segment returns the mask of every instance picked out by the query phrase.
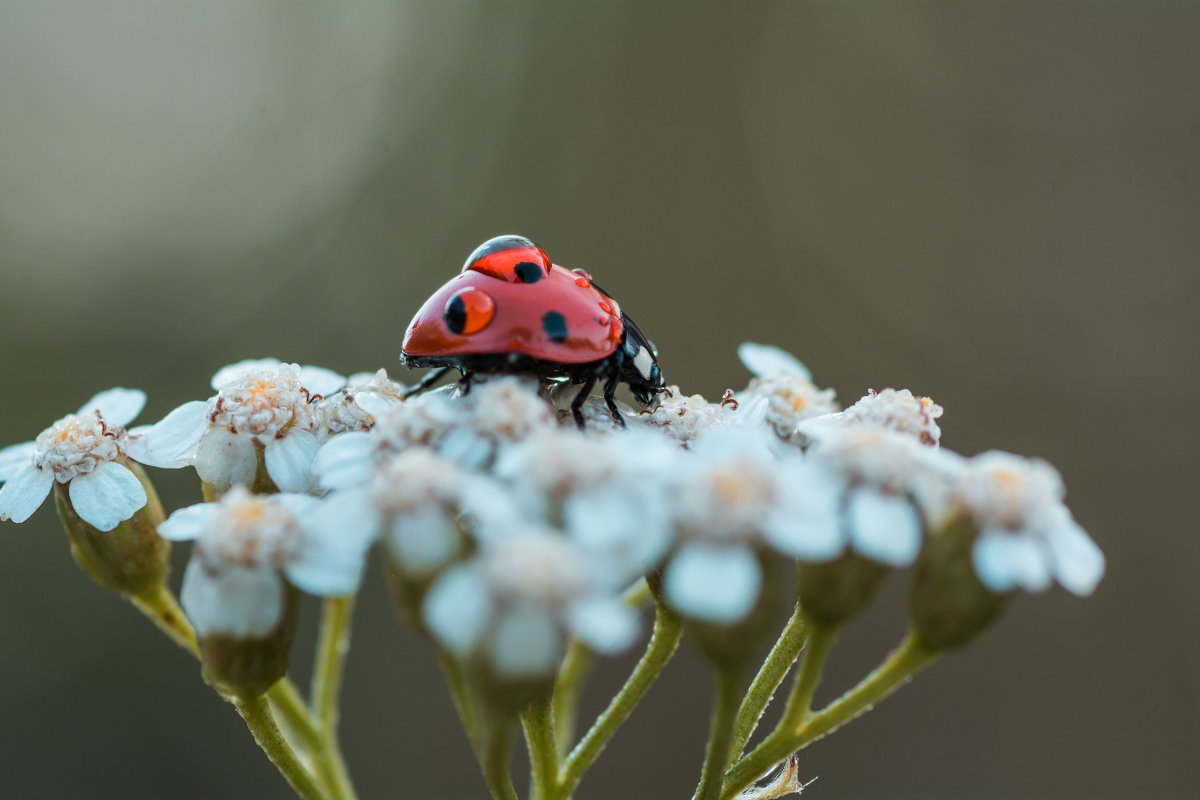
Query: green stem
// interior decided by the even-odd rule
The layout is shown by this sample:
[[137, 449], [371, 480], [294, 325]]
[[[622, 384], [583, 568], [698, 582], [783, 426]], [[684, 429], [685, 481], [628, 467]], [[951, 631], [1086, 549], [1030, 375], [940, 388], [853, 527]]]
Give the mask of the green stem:
[[279, 681], [270, 688], [266, 695], [279, 722], [286, 732], [297, 738], [306, 753], [316, 753], [321, 748], [320, 735], [317, 726], [309, 713], [306, 703], [293, 683], [288, 678]]
[[530, 759], [531, 773], [531, 795], [534, 800], [555, 800], [559, 758], [555, 735], [553, 701], [552, 696], [548, 695], [529, 705], [521, 714]]
[[324, 609], [312, 684], [312, 715], [315, 719], [321, 746], [316, 750], [316, 769], [333, 800], [354, 800], [355, 794], [339, 745], [337, 731], [339, 712], [338, 702], [345, 658], [350, 646], [350, 624], [353, 614], [354, 602], [352, 597], [328, 597], [324, 602]]
[[823, 668], [836, 638], [836, 630], [815, 625], [810, 631], [795, 684], [785, 706], [780, 722], [772, 734], [794, 730], [802, 724], [810, 714], [813, 696], [821, 678]]
[[628, 717], [676, 651], [683, 631], [682, 620], [660, 603], [656, 608], [656, 615], [651, 637], [645, 652], [623, 686], [569, 755], [559, 772], [558, 783], [561, 797], [570, 797], [585, 771], [592, 765], [614, 733]]
[[718, 670], [715, 674], [715, 692], [709, 733], [701, 779], [694, 796], [694, 800], [717, 800], [720, 794], [725, 770], [730, 758], [730, 749], [733, 736], [733, 729], [739, 706], [739, 694], [742, 686], [740, 670]]
[[914, 674], [934, 662], [941, 652], [925, 649], [911, 633], [898, 648], [892, 652], [884, 662], [856, 686], [815, 714], [809, 714], [791, 729], [778, 728], [761, 744], [728, 771], [722, 800], [730, 800], [790, 754], [821, 738], [869, 710], [911, 679]]
[[147, 594], [130, 596], [131, 603], [179, 646], [195, 656], [199, 654], [196, 636], [184, 613], [178, 604], [174, 596], [165, 585], [159, 585], [155, 590]]
[[577, 639], [572, 639], [556, 677], [553, 695], [554, 727], [557, 753], [561, 758], [569, 752], [577, 725], [579, 703], [584, 681], [595, 659], [595, 654]]
[[474, 702], [461, 663], [448, 653], [439, 648], [437, 652], [438, 659], [449, 688], [452, 700], [473, 752], [482, 766], [484, 760], [482, 734]]
[[797, 658], [808, 634], [798, 602], [795, 610], [753, 681], [739, 709], [734, 728], [734, 736], [731, 748], [731, 758], [740, 758], [748, 742], [776, 691]]
[[491, 728], [486, 737], [484, 756], [481, 763], [485, 780], [494, 800], [519, 800], [511, 779], [509, 761], [512, 733], [512, 725], [506, 721]]
[[233, 701], [239, 713], [245, 721], [256, 742], [299, 796], [304, 800], [327, 800], [324, 792], [285, 740], [275, 722], [268, 701], [264, 695], [251, 698], [238, 698]]
[[[560, 757], [566, 756], [574, 739], [580, 698], [584, 681], [595, 659], [595, 653], [577, 639], [572, 639], [556, 677], [554, 692], [554, 723], [557, 751]], [[640, 610], [654, 601], [646, 579], [641, 578], [623, 594], [622, 603], [635, 610]]]

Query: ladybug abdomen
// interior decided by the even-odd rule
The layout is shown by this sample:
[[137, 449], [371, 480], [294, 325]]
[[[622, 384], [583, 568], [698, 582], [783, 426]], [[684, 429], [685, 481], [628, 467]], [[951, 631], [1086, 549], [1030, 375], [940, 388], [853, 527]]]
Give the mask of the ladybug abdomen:
[[421, 360], [455, 355], [516, 354], [548, 362], [579, 364], [601, 360], [612, 354], [621, 343], [623, 331], [620, 309], [613, 300], [592, 286], [586, 274], [554, 265], [544, 277], [532, 283], [510, 282], [470, 269], [456, 276], [428, 299], [408, 327], [401, 350], [406, 357]]

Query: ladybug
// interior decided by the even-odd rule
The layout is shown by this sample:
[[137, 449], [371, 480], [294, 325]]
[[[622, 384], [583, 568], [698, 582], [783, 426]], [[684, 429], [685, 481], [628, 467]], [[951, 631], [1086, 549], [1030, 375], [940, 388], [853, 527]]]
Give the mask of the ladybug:
[[584, 427], [581, 407], [599, 380], [603, 382], [603, 396], [613, 420], [624, 426], [613, 396], [619, 383], [626, 383], [641, 406], [652, 407], [665, 389], [655, 348], [609, 294], [599, 288], [586, 271], [553, 265], [544, 250], [525, 237], [508, 235], [489, 239], [471, 253], [460, 272], [424, 302], [405, 332], [400, 359], [409, 368], [434, 367], [408, 394], [416, 394], [430, 388], [452, 368], [461, 372], [464, 391], [469, 391], [471, 377], [476, 373], [501, 372], [532, 374], [546, 380], [583, 384], [570, 406], [575, 422]]

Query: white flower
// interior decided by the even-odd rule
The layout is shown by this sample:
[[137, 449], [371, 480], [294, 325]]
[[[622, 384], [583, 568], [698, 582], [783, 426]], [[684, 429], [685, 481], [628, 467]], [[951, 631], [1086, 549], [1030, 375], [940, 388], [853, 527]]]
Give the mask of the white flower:
[[502, 376], [476, 381], [467, 396], [454, 396], [452, 390], [427, 393], [388, 411], [378, 419], [374, 432], [384, 437], [390, 447], [398, 451], [417, 444], [432, 447], [445, 457], [471, 468], [482, 468], [491, 464], [499, 451], [506, 444], [524, 439], [536, 430], [556, 425], [556, 415], [551, 405], [538, 394], [536, 384], [518, 377]]
[[836, 491], [842, 505], [842, 527], [848, 546], [864, 557], [892, 567], [908, 566], [915, 559], [921, 548], [924, 522], [920, 509], [926, 506], [925, 498], [937, 496], [953, 475], [959, 457], [933, 448], [923, 447], [911, 436], [871, 425], [838, 425], [826, 430], [807, 454], [808, 462], [838, 478]]
[[686, 445], [708, 430], [733, 425], [747, 428], [761, 423], [766, 413], [766, 401], [744, 403], [734, 399], [729, 391], [720, 402], [710, 403], [700, 394], [684, 396], [677, 386], [671, 386], [660, 397], [660, 402], [654, 410], [638, 414], [634, 419]]
[[980, 531], [972, 553], [974, 568], [983, 585], [998, 594], [1018, 589], [1042, 591], [1055, 581], [1076, 595], [1088, 595], [1094, 590], [1104, 572], [1105, 562], [1103, 554], [1061, 502], [1065, 492], [1059, 473], [1047, 462], [991, 450], [965, 462], [953, 495], [960, 507], [970, 514]]
[[537, 519], [564, 530], [567, 536], [578, 542], [613, 573], [613, 585], [627, 585], [653, 567], [668, 550], [673, 538], [673, 524], [666, 480], [687, 455], [671, 440], [647, 430], [632, 430], [599, 436], [578, 432], [571, 423], [570, 427], [546, 429], [504, 451], [493, 470], [497, 477], [508, 482], [508, 491], [525, 519]]
[[218, 502], [197, 504], [176, 511], [158, 527], [161, 536], [175, 541], [196, 540], [196, 545], [185, 573], [181, 595], [183, 607], [200, 636], [218, 633], [245, 638], [261, 638], [271, 633], [281, 619], [285, 598], [284, 576], [302, 591], [325, 596], [346, 595], [356, 591], [374, 531], [357, 524], [354, 514], [336, 496], [323, 501], [303, 494], [251, 495], [244, 487], [235, 487]]
[[844, 411], [806, 420], [800, 423], [797, 434], [809, 438], [817, 438], [825, 431], [837, 426], [849, 424], [866, 424], [884, 428], [915, 437], [923, 444], [937, 446], [941, 435], [941, 431], [936, 420], [942, 416], [944, 409], [928, 397], [916, 396], [908, 389], [896, 390], [888, 388], [880, 392], [869, 390], [868, 394]]
[[498, 674], [510, 678], [536, 678], [551, 674], [562, 655], [569, 633], [601, 653], [617, 653], [630, 645], [637, 634], [637, 614], [622, 603], [618, 595], [606, 592], [584, 550], [573, 541], [548, 529], [526, 526], [508, 534], [484, 539], [476, 556], [445, 571], [430, 590], [423, 605], [422, 616], [432, 635], [447, 649], [460, 656], [479, 652]]
[[766, 419], [780, 437], [788, 442], [803, 443], [804, 439], [796, 431], [797, 425], [804, 420], [838, 411], [834, 389], [818, 389], [812, 382], [808, 369], [791, 355], [775, 347], [745, 343], [738, 348], [739, 359], [756, 376], [745, 391], [738, 394], [737, 399], [765, 398], [768, 402]]
[[334, 435], [349, 431], [367, 431], [375, 425], [375, 417], [403, 402], [404, 385], [390, 379], [383, 368], [374, 373], [351, 375], [348, 387], [325, 397], [319, 402], [319, 409], [326, 434]]
[[219, 393], [206, 402], [197, 401], [184, 404], [155, 425], [136, 431], [130, 449], [136, 459], [155, 466], [170, 468], [194, 465], [201, 479], [221, 492], [236, 484], [251, 484], [257, 472], [260, 452], [267, 473], [281, 491], [310, 491], [313, 487], [311, 463], [319, 447], [323, 424], [318, 404], [322, 397], [336, 392], [346, 382], [342, 376], [322, 368], [285, 364], [272, 359], [244, 361], [221, 369], [211, 383]]
[[141, 410], [145, 402], [145, 394], [138, 390], [116, 388], [96, 395], [76, 413], [63, 418], [37, 436], [35, 440], [0, 450], [0, 517], [22, 523], [39, 507], [56, 482], [66, 485], [72, 507], [85, 522], [102, 531], [111, 530], [147, 504], [147, 494], [139, 479], [123, 462], [129, 453], [129, 438], [124, 428]]
[[668, 563], [664, 576], [664, 590], [671, 605], [686, 616], [720, 624], [736, 623], [747, 615], [758, 600], [762, 577], [756, 553], [768, 547], [792, 558], [823, 562], [840, 554], [843, 544], [837, 527], [838, 499], [835, 483], [824, 473], [808, 466], [797, 451], [780, 460], [766, 431], [725, 428], [701, 436], [673, 476], [672, 501], [680, 546]]

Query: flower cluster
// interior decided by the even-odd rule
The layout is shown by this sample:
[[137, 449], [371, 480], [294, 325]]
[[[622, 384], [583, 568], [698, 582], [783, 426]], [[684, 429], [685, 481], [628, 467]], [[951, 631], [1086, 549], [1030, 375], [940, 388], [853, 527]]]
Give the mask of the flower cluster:
[[[629, 427], [618, 426], [599, 399], [583, 404], [584, 430], [578, 430], [558, 387], [517, 376], [478, 376], [469, 388], [452, 386], [411, 397], [384, 372], [350, 377], [270, 359], [243, 362], [221, 369], [212, 379], [213, 397], [186, 403], [155, 424], [126, 430], [146, 398], [127, 388], [102, 393], [28, 442], [0, 451], [0, 518], [24, 521], [56, 485], [69, 531], [75, 516], [97, 531], [124, 531], [142, 507], [158, 504], [135, 462], [162, 468], [194, 467], [207, 501], [149, 521], [162, 539], [196, 543], [183, 580], [182, 605], [197, 635], [209, 680], [231, 694], [262, 691], [285, 673], [296, 590], [334, 598], [353, 594], [377, 542], [401, 615], [452, 660], [496, 685], [549, 686], [572, 640], [600, 654], [620, 652], [638, 639], [638, 616], [625, 594], [645, 576], [661, 610], [695, 628], [705, 651], [722, 670], [732, 651], [747, 658], [779, 565], [791, 565], [800, 611], [811, 625], [833, 629], [864, 605], [886, 570], [915, 565], [911, 615], [919, 652], [960, 646], [983, 630], [1014, 591], [1042, 591], [1055, 582], [1079, 596], [1092, 592], [1104, 571], [1104, 557], [1064, 506], [1062, 481], [1049, 464], [993, 451], [969, 459], [940, 447], [942, 407], [905, 389], [872, 391], [843, 411], [798, 360], [776, 348], [746, 343], [738, 352], [753, 378], [715, 402], [671, 388], [653, 409], [622, 408]], [[793, 770], [752, 796], [774, 796], [803, 787]], [[88, 533], [89, 561], [128, 558], [137, 538], [112, 556]], [[788, 755], [768, 748], [767, 767]]]

